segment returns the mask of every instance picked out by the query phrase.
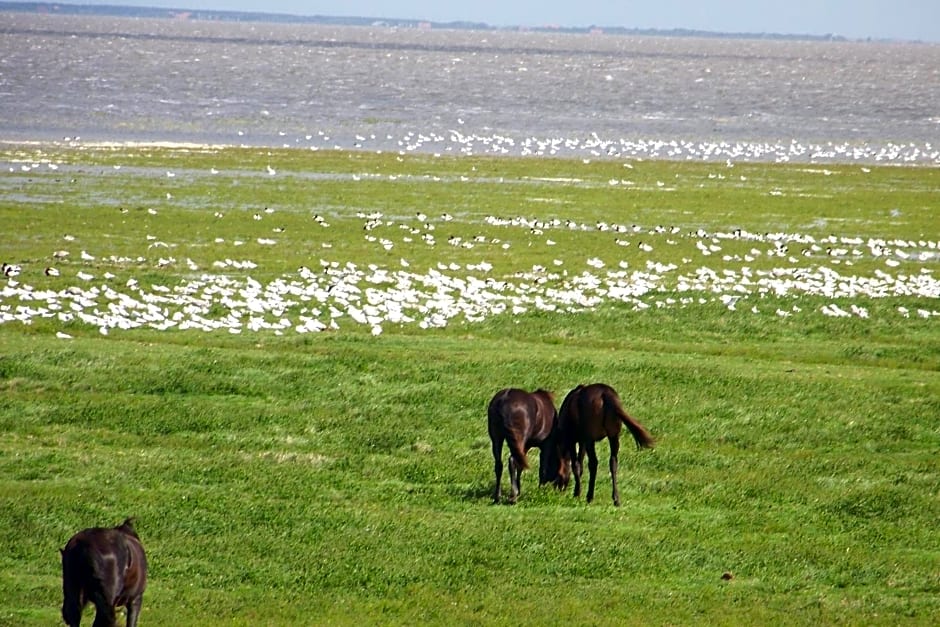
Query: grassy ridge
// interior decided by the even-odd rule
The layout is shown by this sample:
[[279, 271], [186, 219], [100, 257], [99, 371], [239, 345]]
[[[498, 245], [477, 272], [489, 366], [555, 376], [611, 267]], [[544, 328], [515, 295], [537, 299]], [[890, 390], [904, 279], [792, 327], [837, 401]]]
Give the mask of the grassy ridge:
[[[531, 311], [433, 329], [390, 324], [379, 338], [341, 319], [341, 330], [312, 335], [138, 330], [100, 335], [94, 327], [45, 319], [0, 326], [0, 519], [8, 532], [0, 541], [0, 624], [53, 625], [61, 600], [57, 549], [77, 529], [135, 516], [152, 565], [142, 624], [343, 624], [575, 622], [601, 624], [679, 623], [930, 624], [939, 610], [940, 540], [938, 536], [940, 345], [935, 319], [897, 316], [897, 307], [933, 307], [917, 297], [855, 298], [871, 317], [829, 318], [817, 312], [831, 298], [766, 295], [749, 299], [765, 312], [799, 303], [803, 313], [785, 318], [730, 310], [718, 302], [637, 311], [628, 303], [609, 303], [582, 313]], [[24, 267], [19, 280], [42, 288], [74, 284], [77, 269], [171, 286], [193, 275], [182, 263], [157, 268], [157, 256], [189, 257], [202, 268], [233, 254], [256, 261], [253, 279], [274, 278], [321, 259], [394, 267], [406, 256], [412, 269], [489, 261], [497, 278], [563, 259], [573, 275], [588, 255], [638, 265], [646, 258], [633, 246], [617, 249], [606, 234], [559, 229], [540, 234], [489, 225], [487, 214], [679, 226], [685, 229], [777, 231], [938, 240], [927, 190], [936, 189], [936, 170], [895, 168], [829, 168], [831, 175], [798, 167], [692, 164], [446, 159], [289, 151], [226, 150], [208, 153], [123, 150], [54, 153], [59, 168], [12, 169], [2, 180], [3, 255]], [[492, 463], [483, 413], [491, 395], [506, 384], [564, 392], [578, 382], [610, 382], [660, 442], [655, 451], [621, 453], [621, 509], [611, 507], [604, 454], [594, 505], [536, 486], [534, 469], [523, 476], [523, 496], [516, 507], [491, 507]], [[395, 226], [377, 228], [396, 244], [390, 252], [366, 239], [358, 213], [373, 210], [414, 226], [414, 212], [455, 215], [453, 223], [437, 223], [437, 246], [407, 245]], [[60, 278], [43, 276], [52, 249], [72, 249]], [[443, 244], [452, 235], [510, 241], [464, 249]], [[691, 253], [656, 243], [656, 260], [679, 262]], [[856, 260], [853, 271], [884, 267], [867, 256]], [[213, 247], [214, 238], [245, 240], [237, 249]], [[257, 245], [258, 237], [278, 237], [277, 247]], [[155, 240], [176, 246], [168, 251], [147, 248]], [[95, 261], [76, 260], [80, 248], [94, 254]], [[311, 223], [311, 214], [324, 215], [328, 228]], [[711, 267], [738, 267], [717, 258]]]

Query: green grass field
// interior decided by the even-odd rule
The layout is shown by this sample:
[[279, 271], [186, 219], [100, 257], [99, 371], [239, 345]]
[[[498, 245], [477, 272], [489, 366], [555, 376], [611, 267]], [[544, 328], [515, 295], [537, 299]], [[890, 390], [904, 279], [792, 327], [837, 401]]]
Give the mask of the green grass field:
[[[938, 169], [925, 168], [461, 158], [289, 150], [5, 146], [0, 154], [0, 258], [12, 269], [0, 285], [0, 608], [0, 625], [58, 625], [62, 591], [58, 549], [80, 528], [116, 525], [134, 515], [151, 565], [141, 625], [465, 624], [935, 624], [940, 612], [940, 385]], [[532, 450], [518, 505], [492, 506], [493, 468], [484, 410], [493, 393], [506, 386], [551, 389], [559, 401], [576, 383], [608, 382], [659, 442], [656, 450], [635, 452], [626, 438], [620, 462], [621, 508], [612, 507], [604, 443], [596, 499], [591, 505], [537, 484], [537, 452]]]

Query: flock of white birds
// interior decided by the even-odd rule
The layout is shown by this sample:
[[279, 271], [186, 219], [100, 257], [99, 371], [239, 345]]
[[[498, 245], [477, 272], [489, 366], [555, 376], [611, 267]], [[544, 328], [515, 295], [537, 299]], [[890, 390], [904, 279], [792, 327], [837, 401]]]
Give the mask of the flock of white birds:
[[[378, 133], [356, 134], [348, 137], [326, 132], [310, 134], [283, 143], [283, 147], [302, 147], [312, 149], [396, 150], [405, 153], [429, 153], [467, 156], [480, 155], [588, 158], [658, 159], [698, 161], [753, 161], [783, 163], [844, 163], [848, 162], [940, 165], [940, 147], [930, 142], [809, 142], [792, 139], [788, 141], [723, 141], [605, 137], [592, 133], [583, 137], [555, 137], [519, 136], [463, 130], [459, 127], [441, 132], [422, 132], [408, 131], [398, 135]], [[280, 133], [286, 140], [288, 134]]]
[[[83, 243], [68, 234], [40, 268], [4, 263], [0, 302], [0, 323], [31, 324], [39, 318], [61, 325], [60, 338], [75, 324], [91, 325], [102, 333], [139, 328], [242, 332], [312, 333], [364, 324], [376, 336], [391, 326], [443, 327], [455, 322], [474, 323], [496, 315], [519, 315], [533, 311], [577, 313], [612, 302], [626, 303], [634, 310], [719, 303], [742, 315], [868, 317], [871, 299], [903, 297], [915, 307], [896, 306], [896, 315], [929, 319], [939, 316], [940, 282], [932, 273], [940, 259], [940, 241], [825, 236], [794, 233], [710, 232], [665, 226], [620, 225], [611, 223], [581, 224], [568, 220], [490, 215], [479, 222], [444, 214], [432, 218], [423, 213], [407, 218], [358, 213], [365, 242], [399, 258], [390, 266], [323, 259], [264, 282], [251, 277], [271, 275], [255, 261], [222, 255], [204, 268], [189, 258], [177, 259], [170, 250], [185, 250], [186, 242], [167, 243], [149, 235], [141, 255], [130, 259], [92, 248], [106, 246], [107, 239]], [[486, 256], [505, 255], [514, 246], [541, 247], [549, 259], [560, 233], [567, 230], [609, 241], [608, 257], [554, 258], [550, 264], [507, 275], [496, 272]], [[476, 263], [440, 262], [420, 273], [407, 258], [411, 246], [438, 247], [444, 260], [451, 246], [480, 253]], [[127, 273], [129, 268], [167, 269], [167, 284], [145, 283]], [[278, 231], [260, 223], [265, 216], [258, 213], [257, 245], [279, 247]], [[448, 233], [504, 232], [506, 236], [457, 235], [437, 240], [435, 226], [448, 223]], [[313, 215], [311, 227], [329, 234], [330, 224], [321, 215]], [[804, 311], [804, 296], [823, 297], [826, 304]], [[230, 255], [229, 243], [218, 237], [215, 243]], [[29, 278], [45, 275], [39, 288]], [[324, 252], [331, 248], [328, 236], [323, 239]], [[621, 253], [633, 246], [628, 262]], [[857, 263], [868, 271], [855, 271]]]
[[[350, 324], [365, 325], [377, 335], [390, 325], [416, 325], [422, 328], [447, 326], [455, 321], [473, 323], [497, 315], [518, 315], [535, 310], [576, 313], [618, 300], [634, 309], [685, 307], [719, 301], [730, 310], [785, 317], [803, 313], [801, 296], [822, 296], [828, 301], [816, 310], [820, 315], [868, 318], [867, 300], [895, 296], [907, 297], [924, 304], [915, 308], [897, 307], [898, 316], [940, 317], [940, 283], [930, 268], [940, 256], [940, 243], [933, 241], [882, 240], [829, 237], [819, 240], [807, 235], [780, 233], [759, 234], [737, 231], [731, 233], [681, 232], [661, 227], [645, 228], [602, 224], [592, 225], [490, 216], [486, 223], [507, 229], [506, 238], [452, 238], [445, 244], [418, 237], [420, 245], [510, 248], [512, 241], [537, 241], [550, 250], [552, 228], [607, 234], [613, 257], [618, 246], [641, 246], [646, 259], [636, 267], [624, 260], [609, 263], [599, 258], [553, 260], [550, 267], [539, 266], [507, 276], [493, 276], [493, 266], [484, 260], [474, 264], [441, 263], [425, 272], [413, 272], [407, 259], [401, 258], [394, 268], [326, 260], [265, 282], [251, 278], [256, 262], [226, 258], [212, 264], [216, 272], [203, 271], [191, 259], [98, 257], [86, 251], [50, 250], [50, 258], [81, 260], [67, 272], [51, 266], [44, 270], [59, 286], [36, 288], [24, 279], [27, 268], [4, 264], [5, 283], [0, 290], [0, 323], [31, 324], [38, 318], [61, 322], [60, 337], [68, 338], [68, 323], [91, 325], [105, 335], [113, 330], [138, 328], [241, 332], [314, 333]], [[130, 261], [152, 268], [184, 268], [190, 277], [172, 285], [143, 284], [136, 278], [119, 278], [109, 270], [97, 275], [93, 268], [118, 267]], [[410, 235], [399, 241], [370, 234], [396, 225], [379, 214], [364, 216], [365, 238], [386, 250], [416, 242]], [[678, 263], [661, 263], [655, 259], [656, 249], [675, 246], [691, 252]], [[878, 257], [883, 266], [866, 275], [851, 272], [856, 261]], [[780, 260], [770, 269], [752, 269], [747, 260]], [[731, 243], [747, 242], [747, 253], [724, 253]], [[713, 270], [707, 262], [719, 257], [735, 267]]]

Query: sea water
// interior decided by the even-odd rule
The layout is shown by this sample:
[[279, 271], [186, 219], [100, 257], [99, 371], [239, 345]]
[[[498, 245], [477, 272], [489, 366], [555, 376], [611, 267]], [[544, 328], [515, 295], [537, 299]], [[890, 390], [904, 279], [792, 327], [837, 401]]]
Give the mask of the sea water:
[[175, 142], [458, 154], [530, 155], [599, 158], [664, 158], [688, 160], [847, 161], [940, 164], [940, 44], [669, 37], [339, 26], [250, 22], [223, 22], [0, 13], [0, 141]]

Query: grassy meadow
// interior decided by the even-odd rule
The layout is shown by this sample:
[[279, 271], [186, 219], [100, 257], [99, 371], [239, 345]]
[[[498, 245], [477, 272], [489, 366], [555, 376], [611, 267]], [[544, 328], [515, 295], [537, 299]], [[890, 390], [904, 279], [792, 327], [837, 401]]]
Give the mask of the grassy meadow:
[[[0, 538], [0, 625], [58, 625], [61, 596], [59, 549], [79, 528], [116, 525], [134, 515], [151, 565], [141, 625], [469, 624], [935, 624], [940, 611], [940, 308], [937, 296], [940, 169], [885, 166], [511, 159], [240, 148], [37, 146], [0, 149], [0, 258], [14, 270], [0, 280]], [[597, 495], [592, 505], [538, 484], [535, 450], [516, 506], [492, 505], [493, 465], [485, 417], [487, 401], [503, 386], [552, 389], [559, 404], [570, 387], [595, 380], [609, 383], [658, 441], [657, 449], [637, 453], [625, 438], [620, 461], [621, 508], [611, 505], [606, 443], [601, 445]]]

